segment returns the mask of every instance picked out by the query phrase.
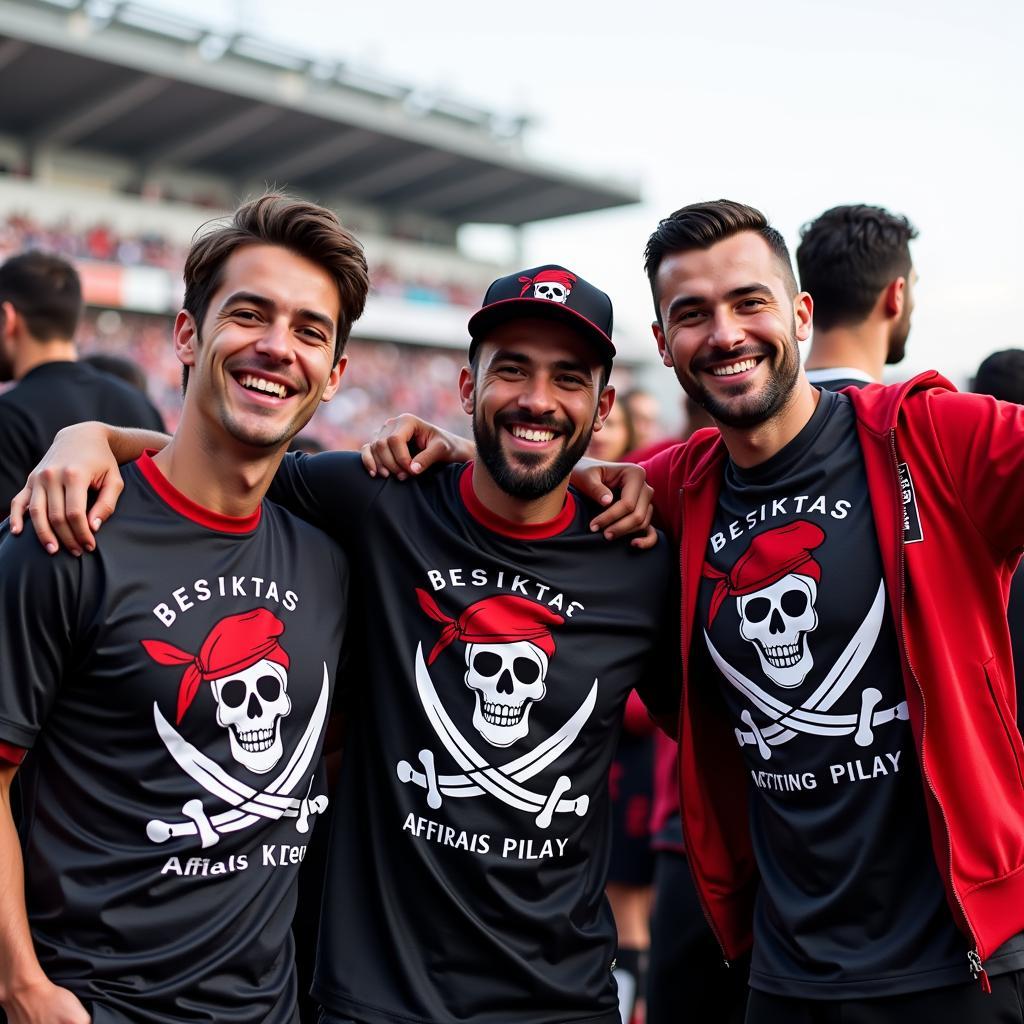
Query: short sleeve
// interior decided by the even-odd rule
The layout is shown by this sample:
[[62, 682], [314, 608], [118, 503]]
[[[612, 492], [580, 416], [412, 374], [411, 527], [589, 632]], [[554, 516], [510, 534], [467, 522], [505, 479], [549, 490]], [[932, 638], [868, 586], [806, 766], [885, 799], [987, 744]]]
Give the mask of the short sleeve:
[[40, 546], [30, 526], [19, 536], [11, 535], [6, 527], [0, 529], [0, 743], [27, 749], [31, 748], [49, 713], [61, 683], [73, 660], [82, 565], [75, 558], [63, 552], [51, 557]]
[[268, 493], [268, 498], [302, 519], [316, 526], [336, 539], [347, 548], [358, 541], [361, 528], [370, 509], [387, 483], [386, 479], [369, 477], [357, 452], [327, 452], [318, 454], [292, 453], [285, 456]]

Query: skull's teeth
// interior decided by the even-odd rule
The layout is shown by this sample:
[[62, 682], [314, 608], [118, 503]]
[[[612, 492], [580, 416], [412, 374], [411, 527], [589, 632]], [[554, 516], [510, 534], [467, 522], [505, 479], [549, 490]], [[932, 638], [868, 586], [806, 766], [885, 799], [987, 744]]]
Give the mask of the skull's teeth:
[[267, 751], [273, 745], [274, 735], [274, 729], [258, 729], [245, 732], [236, 731], [236, 738], [243, 749], [250, 753]]
[[518, 724], [522, 718], [524, 705], [517, 705], [513, 706], [483, 702], [483, 717], [490, 725], [507, 726]]
[[764, 655], [773, 666], [779, 668], [791, 667], [800, 660], [800, 644], [763, 648]]

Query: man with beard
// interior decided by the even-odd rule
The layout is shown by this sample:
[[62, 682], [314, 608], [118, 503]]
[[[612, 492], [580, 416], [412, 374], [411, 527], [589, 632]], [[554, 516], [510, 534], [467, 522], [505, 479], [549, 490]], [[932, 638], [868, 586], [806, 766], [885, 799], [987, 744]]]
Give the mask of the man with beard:
[[[648, 242], [645, 261], [658, 317], [652, 327], [661, 355], [689, 396], [711, 414], [717, 426], [645, 462], [659, 517], [680, 547], [683, 692], [679, 735], [682, 824], [694, 884], [727, 961], [753, 950], [747, 1024], [900, 1024], [910, 1021], [986, 1024], [1024, 1022], [1024, 745], [1013, 723], [1015, 696], [1005, 597], [1024, 539], [1024, 409], [983, 396], [961, 395], [934, 371], [901, 385], [833, 392], [814, 389], [800, 367], [797, 344], [811, 332], [813, 300], [796, 286], [784, 240], [759, 211], [730, 200], [686, 206], [662, 221]], [[406, 424], [379, 439], [372, 452], [409, 469]], [[420, 466], [457, 444], [419, 424]]]
[[0, 396], [0, 509], [5, 510], [61, 427], [86, 420], [100, 420], [116, 425], [163, 431], [162, 418], [147, 398], [138, 391], [79, 361], [74, 339], [82, 313], [82, 296], [79, 276], [72, 265], [57, 255], [36, 251], [11, 257], [0, 268], [0, 382], [17, 381], [17, 385]]
[[1007, 586], [1024, 537], [1024, 410], [986, 398], [959, 394], [933, 371], [897, 387], [816, 391], [800, 369], [796, 346], [811, 330], [812, 296], [797, 291], [783, 240], [757, 210], [721, 200], [683, 208], [663, 221], [648, 241], [645, 261], [658, 316], [653, 328], [662, 356], [689, 395], [712, 414], [721, 432], [704, 431], [646, 464], [659, 514], [681, 547], [684, 692], [680, 737], [683, 823], [694, 881], [728, 959], [753, 945], [748, 1022], [872, 1021], [1021, 1021], [1024, 909], [1024, 747], [1013, 725], [1013, 676], [1005, 609]]
[[882, 381], [883, 366], [897, 364], [904, 358], [914, 303], [913, 292], [916, 276], [908, 245], [918, 234], [907, 218], [876, 206], [860, 204], [834, 207], [803, 227], [796, 257], [802, 288], [814, 297], [814, 331], [805, 366], [807, 379], [816, 386], [834, 390]]
[[678, 707], [673, 574], [663, 537], [648, 551], [602, 537], [600, 509], [569, 488], [569, 475], [612, 406], [612, 307], [608, 296], [563, 267], [547, 265], [495, 280], [468, 326], [473, 341], [458, 385], [480, 453], [471, 464], [443, 467], [404, 487], [386, 469], [371, 478], [354, 452], [288, 457], [273, 487], [272, 497], [343, 541], [353, 564], [353, 606], [360, 608], [362, 641], [345, 695], [350, 722], [335, 802], [314, 995], [324, 1006], [325, 1020], [379, 1024], [566, 1024], [618, 1024], [614, 923], [602, 890], [608, 866], [608, 774], [629, 692], [638, 687], [651, 713], [673, 730]]

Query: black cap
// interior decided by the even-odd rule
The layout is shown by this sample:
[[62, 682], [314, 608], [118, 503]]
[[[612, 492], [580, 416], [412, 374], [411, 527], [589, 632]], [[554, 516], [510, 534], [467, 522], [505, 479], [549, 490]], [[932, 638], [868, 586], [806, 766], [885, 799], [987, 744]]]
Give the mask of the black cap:
[[609, 368], [616, 351], [611, 340], [613, 322], [613, 310], [609, 296], [566, 268], [556, 265], [543, 265], [498, 279], [488, 287], [481, 309], [470, 318], [468, 326], [471, 337], [469, 353], [471, 359], [478, 344], [490, 330], [504, 322], [521, 317], [549, 317], [560, 319], [577, 328], [598, 350], [605, 365]]

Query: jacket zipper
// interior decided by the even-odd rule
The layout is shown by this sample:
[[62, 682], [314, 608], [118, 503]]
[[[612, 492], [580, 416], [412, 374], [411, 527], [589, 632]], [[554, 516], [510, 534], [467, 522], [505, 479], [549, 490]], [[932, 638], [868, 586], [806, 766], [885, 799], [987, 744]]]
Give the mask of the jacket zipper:
[[[906, 586], [905, 551], [902, 520], [900, 520], [898, 541], [900, 590], [899, 595], [899, 624], [901, 648], [910, 675], [920, 695], [922, 711], [922, 748], [919, 758], [922, 775], [942, 818], [946, 841], [949, 887], [960, 911], [970, 939], [974, 946], [967, 955], [969, 969], [973, 980], [980, 980], [983, 992], [991, 993], [991, 986], [987, 973], [984, 969], [977, 946], [977, 939], [970, 924], [962, 901], [953, 880], [952, 855], [952, 845], [948, 820], [928, 772], [923, 753], [923, 741], [927, 720], [927, 706], [924, 692], [910, 660], [906, 636], [904, 611]], [[889, 437], [897, 490], [902, 498], [895, 428], [890, 428]]]
[[[680, 497], [679, 524], [680, 528], [679, 563], [681, 600], [680, 605], [681, 614], [685, 617], [687, 613], [685, 606], [685, 563], [686, 543], [684, 527], [684, 505], [685, 491], [681, 488]], [[731, 965], [724, 944], [707, 905], [701, 886], [695, 884], [694, 888], [703, 913], [713, 936], [719, 948], [724, 966], [729, 969]], [[683, 666], [680, 717], [680, 725], [685, 707], [689, 664], [688, 651], [682, 648], [686, 639], [681, 627], [680, 633], [681, 657]], [[691, 845], [681, 798], [680, 800], [680, 819], [688, 862], [691, 858]], [[677, 787], [679, 784], [679, 766], [677, 762]], [[677, 746], [681, 746], [682, 736], [680, 730], [680, 738]], [[677, 749], [677, 760], [680, 755]]]

